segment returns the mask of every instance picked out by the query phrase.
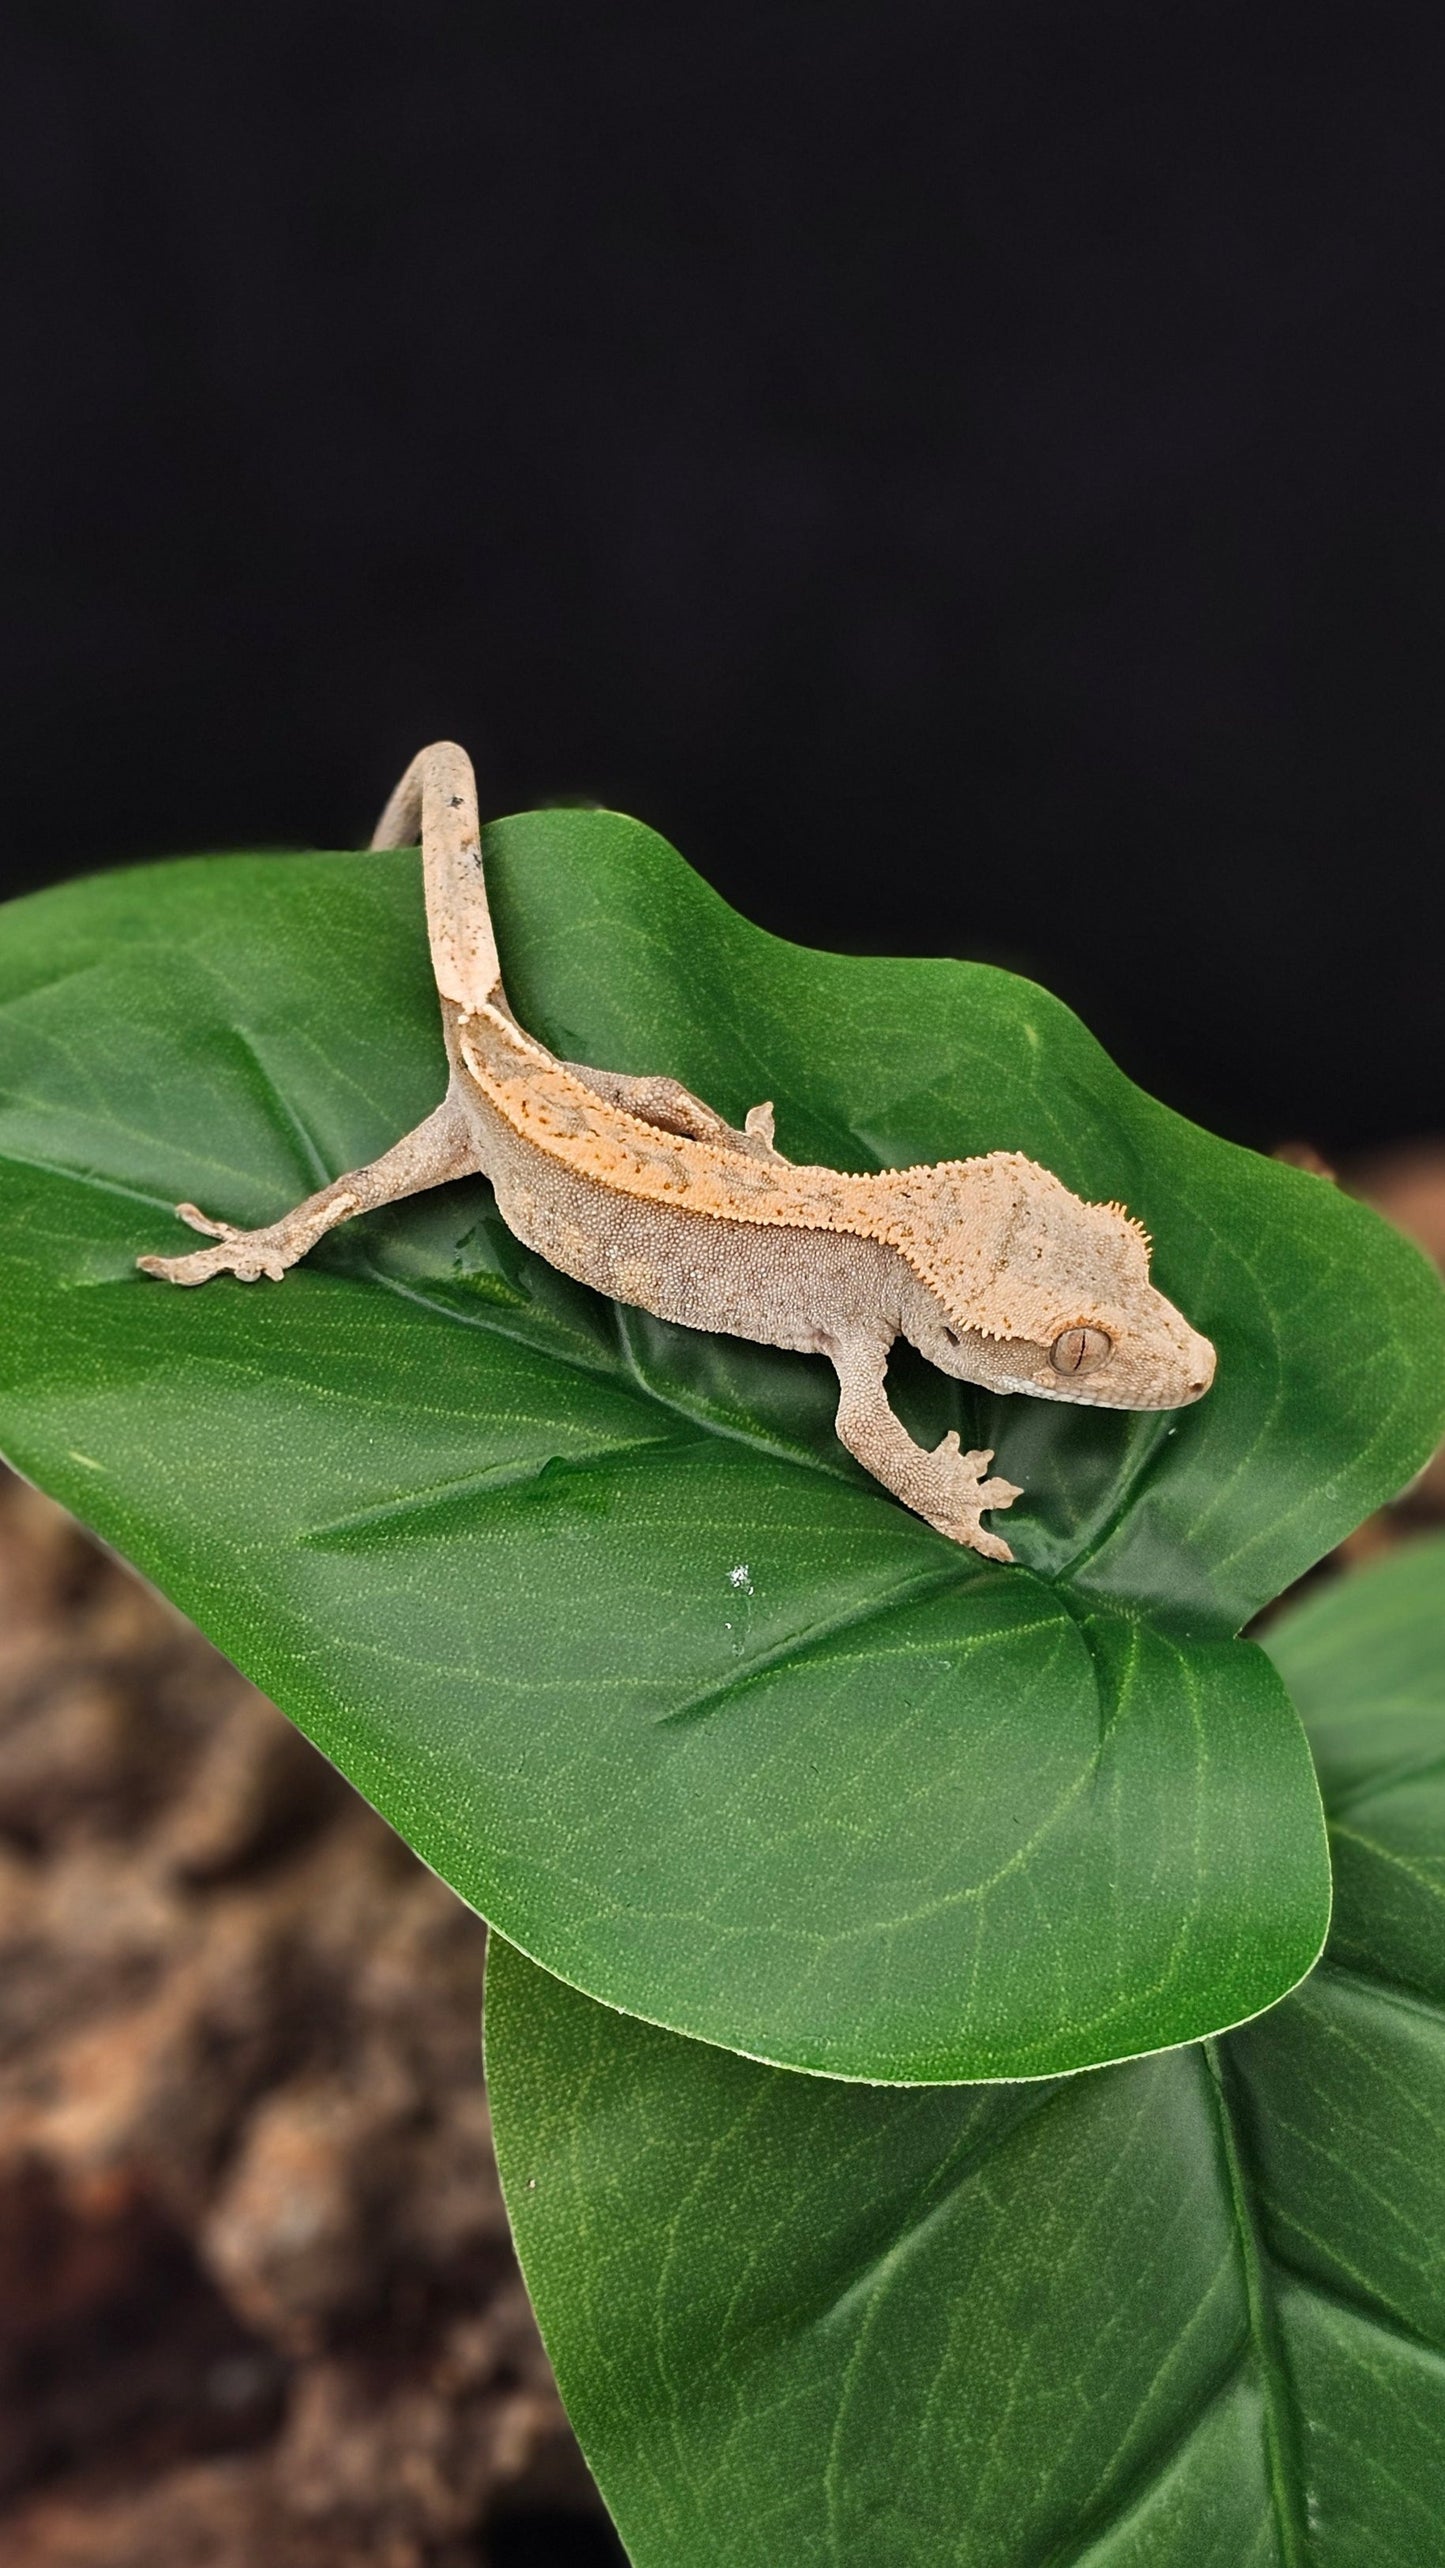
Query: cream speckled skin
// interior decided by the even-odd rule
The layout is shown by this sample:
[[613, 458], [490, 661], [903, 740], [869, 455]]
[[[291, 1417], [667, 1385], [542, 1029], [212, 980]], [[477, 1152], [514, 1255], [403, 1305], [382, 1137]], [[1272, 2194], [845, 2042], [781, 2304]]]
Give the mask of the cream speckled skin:
[[888, 1351], [901, 1334], [944, 1372], [996, 1390], [1120, 1408], [1174, 1408], [1202, 1396], [1214, 1374], [1214, 1349], [1149, 1282], [1149, 1242], [1119, 1206], [1083, 1203], [1047, 1171], [1015, 1153], [860, 1175], [789, 1163], [774, 1147], [772, 1107], [754, 1107], [739, 1131], [669, 1077], [635, 1078], [560, 1061], [517, 1025], [505, 997], [485, 892], [474, 781], [465, 752], [444, 742], [421, 752], [386, 806], [373, 845], [423, 844], [429, 935], [451, 1069], [449, 1092], [434, 1114], [370, 1166], [343, 1176], [269, 1227], [242, 1232], [180, 1205], [180, 1215], [219, 1244], [176, 1259], [141, 1257], [142, 1269], [177, 1284], [198, 1284], [219, 1273], [278, 1279], [331, 1227], [355, 1214], [472, 1172], [489, 1177], [508, 1227], [551, 1263], [589, 1286], [677, 1323], [829, 1357], [840, 1379], [837, 1431], [845, 1446], [892, 1492], [950, 1538], [998, 1560], [1012, 1553], [980, 1516], [1021, 1494], [1010, 1482], [984, 1477], [992, 1452], [961, 1452], [954, 1434], [929, 1453], [911, 1440], [886, 1401]]

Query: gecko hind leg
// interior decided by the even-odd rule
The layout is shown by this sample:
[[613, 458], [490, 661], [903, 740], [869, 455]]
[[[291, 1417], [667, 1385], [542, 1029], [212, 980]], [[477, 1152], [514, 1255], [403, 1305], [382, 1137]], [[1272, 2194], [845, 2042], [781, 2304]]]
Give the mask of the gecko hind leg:
[[751, 1157], [780, 1158], [775, 1146], [772, 1104], [752, 1107], [741, 1129], [730, 1126], [722, 1115], [670, 1076], [622, 1074], [568, 1061], [561, 1066], [601, 1098], [657, 1128]]
[[885, 1487], [949, 1539], [992, 1559], [1011, 1562], [1013, 1555], [1006, 1541], [981, 1525], [982, 1512], [1009, 1507], [1022, 1491], [1001, 1477], [983, 1477], [993, 1459], [992, 1448], [961, 1452], [959, 1435], [951, 1430], [931, 1452], [915, 1443], [893, 1411], [886, 1396], [887, 1341], [851, 1339], [826, 1348], [838, 1374], [841, 1389], [835, 1429], [841, 1442]]
[[249, 1283], [264, 1276], [277, 1281], [332, 1228], [355, 1215], [483, 1169], [474, 1133], [463, 1110], [450, 1094], [436, 1111], [374, 1162], [346, 1174], [304, 1200], [275, 1223], [249, 1230], [211, 1219], [186, 1202], [176, 1208], [181, 1219], [216, 1240], [217, 1246], [176, 1257], [143, 1256], [136, 1261], [143, 1272], [178, 1285], [196, 1285], [226, 1271]]

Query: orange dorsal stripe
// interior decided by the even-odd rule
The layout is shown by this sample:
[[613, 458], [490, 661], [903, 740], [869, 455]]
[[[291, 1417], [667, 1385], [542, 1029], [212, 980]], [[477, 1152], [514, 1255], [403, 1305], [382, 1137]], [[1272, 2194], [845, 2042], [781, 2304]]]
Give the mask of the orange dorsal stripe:
[[[753, 1157], [659, 1128], [595, 1096], [559, 1062], [490, 1006], [470, 1012], [459, 1025], [461, 1056], [480, 1090], [513, 1131], [558, 1164], [613, 1191], [707, 1218], [843, 1232], [876, 1239], [904, 1250], [921, 1247], [941, 1170], [929, 1166], [864, 1175]], [[952, 1178], [966, 1163], [949, 1163]]]

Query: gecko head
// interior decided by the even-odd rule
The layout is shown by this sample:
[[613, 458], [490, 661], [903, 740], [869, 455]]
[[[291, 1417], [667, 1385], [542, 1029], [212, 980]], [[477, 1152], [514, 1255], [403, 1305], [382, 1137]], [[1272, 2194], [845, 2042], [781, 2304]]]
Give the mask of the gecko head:
[[1137, 1410], [1178, 1408], [1201, 1398], [1215, 1375], [1215, 1349], [1151, 1282], [1148, 1234], [1119, 1205], [1084, 1202], [1047, 1171], [1014, 1154], [998, 1153], [932, 1173], [950, 1182], [938, 1189], [937, 1220], [913, 1225], [910, 1239], [898, 1241], [907, 1269], [903, 1332], [941, 1370], [992, 1389], [1075, 1403]]

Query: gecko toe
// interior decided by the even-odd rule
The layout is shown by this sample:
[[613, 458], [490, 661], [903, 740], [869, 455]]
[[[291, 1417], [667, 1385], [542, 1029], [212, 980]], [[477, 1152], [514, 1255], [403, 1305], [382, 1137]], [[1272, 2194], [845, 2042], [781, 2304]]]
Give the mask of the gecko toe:
[[191, 1256], [174, 1259], [155, 1256], [139, 1257], [136, 1262], [141, 1271], [172, 1284], [186, 1286], [202, 1283], [214, 1272], [207, 1252], [198, 1252]]
[[253, 1260], [243, 1266], [232, 1243], [223, 1240], [216, 1247], [175, 1258], [151, 1256], [138, 1258], [136, 1264], [141, 1271], [177, 1286], [192, 1287], [203, 1284], [220, 1274], [231, 1272], [240, 1276], [241, 1280], [253, 1280], [264, 1269]]
[[213, 1238], [222, 1239], [228, 1235], [228, 1226], [205, 1215], [194, 1205], [188, 1202], [180, 1202], [175, 1207], [176, 1215], [191, 1228]]
[[1011, 1548], [1002, 1538], [977, 1527], [972, 1537], [972, 1547], [984, 1557], [1001, 1562], [1012, 1563], [1014, 1558]]

